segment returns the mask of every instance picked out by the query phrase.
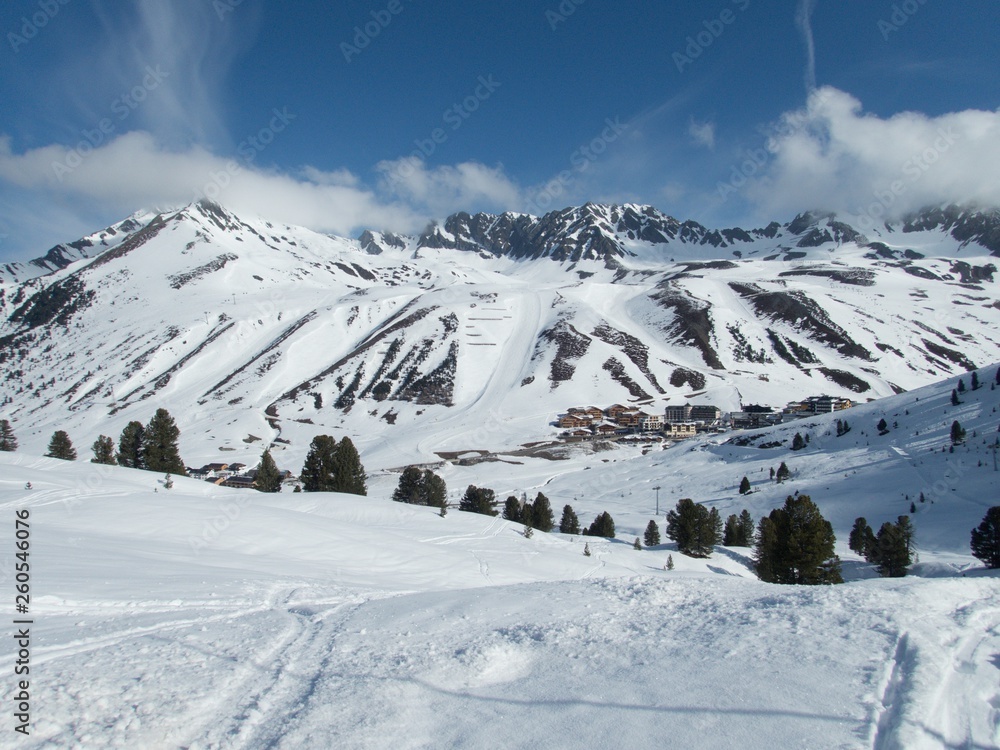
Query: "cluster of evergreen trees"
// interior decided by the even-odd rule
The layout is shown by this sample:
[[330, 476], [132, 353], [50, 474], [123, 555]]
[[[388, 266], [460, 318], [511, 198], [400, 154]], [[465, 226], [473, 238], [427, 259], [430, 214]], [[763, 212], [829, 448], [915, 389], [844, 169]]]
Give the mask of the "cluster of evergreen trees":
[[683, 498], [678, 501], [676, 508], [668, 512], [666, 530], [667, 537], [677, 543], [679, 551], [692, 557], [708, 557], [722, 538], [723, 526], [720, 514], [716, 508], [709, 509], [701, 503], [695, 503], [691, 498]]
[[732, 514], [727, 518], [724, 528], [722, 544], [728, 547], [753, 547], [755, 542], [755, 523], [748, 509], [743, 509], [740, 515]]
[[160, 408], [154, 414], [147, 425], [134, 421], [129, 422], [123, 430], [119, 438], [117, 455], [114, 455], [113, 442], [110, 437], [101, 435], [93, 445], [94, 457], [91, 462], [109, 464], [116, 463], [124, 467], [154, 471], [186, 476], [186, 468], [179, 454], [178, 443], [180, 432], [173, 418], [166, 409]]
[[349, 437], [344, 437], [339, 443], [330, 435], [317, 435], [311, 442], [300, 477], [303, 490], [307, 492], [337, 492], [367, 496], [366, 474], [355, 446]]
[[842, 583], [839, 558], [834, 554], [835, 537], [830, 523], [824, 519], [818, 508], [807, 495], [787, 496], [784, 507], [774, 510], [759, 521], [755, 551], [755, 568], [759, 579], [768, 582], [786, 584], [825, 584]]
[[[540, 491], [530, 503], [524, 494], [520, 499], [510, 495], [505, 501], [501, 515], [505, 520], [524, 524], [527, 536], [531, 535], [531, 530], [550, 532], [555, 528], [554, 513], [549, 499]], [[558, 531], [565, 534], [593, 536], [614, 538], [616, 532], [614, 520], [608, 512], [598, 514], [591, 525], [582, 529], [578, 516], [570, 504], [566, 504], [563, 508]], [[491, 516], [499, 515], [497, 499], [494, 490], [469, 485], [459, 503], [459, 510]]]
[[445, 481], [431, 470], [421, 470], [415, 466], [408, 466], [402, 473], [397, 487], [390, 498], [394, 501], [410, 504], [442, 508], [447, 506], [447, 489]]
[[883, 523], [876, 535], [863, 516], [856, 519], [849, 536], [849, 548], [856, 553], [865, 557], [868, 562], [876, 565], [881, 577], [904, 577], [914, 558], [914, 529], [909, 517], [901, 514], [895, 524], [888, 522]]
[[522, 524], [527, 528], [536, 529], [543, 532], [551, 532], [555, 525], [553, 511], [549, 499], [540, 491], [533, 502], [528, 502], [525, 495], [520, 500], [512, 495], [506, 499], [503, 514], [504, 519]]

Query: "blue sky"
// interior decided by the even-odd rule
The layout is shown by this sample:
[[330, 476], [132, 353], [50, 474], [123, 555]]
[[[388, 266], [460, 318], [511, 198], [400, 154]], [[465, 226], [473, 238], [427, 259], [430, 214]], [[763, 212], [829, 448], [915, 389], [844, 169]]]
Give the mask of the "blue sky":
[[134, 0], [10, 0], [0, 16], [0, 260], [28, 258], [145, 207], [173, 207], [206, 195], [237, 210], [348, 236], [368, 227], [411, 231], [456, 210], [524, 210], [535, 213], [589, 201], [650, 203], [673, 215], [717, 226], [787, 220], [800, 209], [827, 208], [859, 217], [902, 212], [927, 203], [958, 200], [1000, 205], [1000, 43], [1000, 5], [993, 0], [902, 0], [717, 0], [683, 3], [650, 3], [627, 0], [547, 0], [477, 4], [412, 0], [278, 3], [261, 0]]

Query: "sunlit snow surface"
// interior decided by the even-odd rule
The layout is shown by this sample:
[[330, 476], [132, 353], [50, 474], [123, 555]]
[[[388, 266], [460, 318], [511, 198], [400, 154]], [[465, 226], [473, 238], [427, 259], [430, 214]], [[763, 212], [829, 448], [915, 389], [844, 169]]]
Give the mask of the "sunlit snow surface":
[[[557, 512], [570, 501], [586, 525], [602, 509], [617, 519], [617, 540], [585, 540], [541, 533], [525, 540], [521, 526], [495, 518], [395, 504], [388, 500], [396, 475], [374, 475], [369, 498], [327, 494], [262, 495], [179, 478], [169, 491], [156, 474], [0, 453], [0, 503], [12, 530], [2, 558], [2, 576], [13, 600], [13, 510], [30, 508], [32, 535], [32, 737], [26, 742], [6, 731], [0, 743], [9, 747], [246, 748], [518, 747], [991, 748], [1000, 743], [1000, 581], [968, 555], [968, 533], [999, 495], [990, 455], [978, 438], [953, 453], [939, 452], [954, 417], [979, 436], [996, 431], [998, 393], [985, 387], [950, 408], [946, 383], [847, 411], [853, 431], [842, 439], [825, 434], [833, 415], [773, 430], [768, 439], [781, 440], [808, 428], [812, 438], [806, 451], [726, 446], [718, 436], [643, 454], [640, 448], [579, 455], [561, 462], [533, 459], [441, 468], [453, 491], [472, 481], [506, 492], [545, 490]], [[652, 484], [661, 484], [661, 512], [681, 495], [716, 504], [725, 514], [747, 506], [757, 517], [796, 490], [810, 493], [835, 526], [848, 585], [806, 588], [763, 585], [748, 572], [749, 550], [718, 548], [710, 560], [689, 560], [669, 544], [637, 552], [630, 544], [654, 514]], [[852, 518], [864, 514], [875, 528], [907, 510], [923, 487], [927, 496], [914, 515], [921, 562], [906, 580], [880, 580], [844, 545]], [[775, 487], [760, 469], [786, 460], [793, 480]], [[899, 426], [880, 439], [872, 428], [881, 414]], [[734, 489], [745, 473], [758, 491], [744, 499]], [[4, 641], [0, 663], [13, 664], [15, 646]], [[12, 678], [0, 682], [4, 700], [12, 697]], [[677, 568], [663, 570], [669, 553]]]

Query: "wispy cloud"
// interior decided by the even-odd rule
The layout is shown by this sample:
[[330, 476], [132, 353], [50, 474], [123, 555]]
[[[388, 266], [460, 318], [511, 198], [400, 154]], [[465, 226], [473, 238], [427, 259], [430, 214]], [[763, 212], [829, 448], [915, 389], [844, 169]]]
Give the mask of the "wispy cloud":
[[805, 83], [807, 94], [811, 94], [816, 88], [817, 84], [816, 78], [815, 45], [812, 27], [812, 15], [816, 6], [816, 0], [800, 0], [797, 10], [795, 21], [802, 35], [807, 57], [805, 72]]
[[83, 95], [96, 85], [127, 91], [147, 66], [158, 67], [169, 74], [163, 85], [136, 110], [134, 128], [148, 130], [164, 143], [179, 146], [193, 143], [222, 145], [229, 143], [221, 106], [225, 81], [234, 62], [254, 39], [258, 10], [256, 2], [241, 2], [237, 12], [221, 20], [212, 3], [201, 0], [175, 0], [171, 2], [144, 0], [123, 4], [109, 0], [93, 0], [94, 10], [104, 34], [92, 42], [94, 49], [86, 67], [86, 80], [74, 80], [74, 85], [82, 87]]
[[714, 149], [715, 143], [715, 124], [712, 122], [706, 122], [702, 123], [697, 121], [692, 118], [689, 125], [688, 133], [696, 144], [706, 147], [709, 149]]

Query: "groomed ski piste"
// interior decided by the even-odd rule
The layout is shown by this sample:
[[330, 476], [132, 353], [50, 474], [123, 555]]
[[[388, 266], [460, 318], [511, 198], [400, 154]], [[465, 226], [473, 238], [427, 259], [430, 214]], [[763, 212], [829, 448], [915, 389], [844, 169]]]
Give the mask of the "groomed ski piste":
[[[538, 533], [525, 539], [523, 526], [497, 518], [392, 503], [397, 471], [373, 470], [367, 498], [319, 492], [266, 495], [177, 477], [169, 490], [154, 473], [0, 452], [0, 506], [7, 519], [0, 580], [14, 613], [14, 510], [29, 510], [31, 580], [30, 737], [5, 729], [0, 744], [6, 747], [221, 748], [555, 748], [653, 746], [696, 748], [992, 748], [1000, 745], [1000, 578], [969, 555], [969, 532], [1000, 499], [991, 446], [1000, 420], [993, 367], [978, 371], [984, 386], [950, 405], [955, 379], [843, 411], [764, 430], [704, 437], [667, 447], [577, 447], [557, 460], [498, 454], [492, 462], [438, 466], [453, 497], [471, 482], [507, 494], [546, 492], [557, 515], [570, 502], [584, 526], [605, 509], [617, 522], [616, 540]], [[671, 542], [636, 552], [631, 543], [655, 514], [653, 486], [660, 486], [660, 517], [683, 496], [718, 507], [723, 517], [746, 506], [757, 519], [795, 491], [809, 494], [834, 526], [847, 584], [823, 588], [761, 584], [750, 571], [752, 550], [718, 547], [706, 561], [687, 558]], [[908, 512], [912, 501], [919, 561], [904, 579], [882, 579], [845, 545], [853, 518], [864, 515], [873, 528]], [[17, 643], [6, 637], [0, 654], [9, 671], [0, 687], [10, 725]], [[967, 429], [968, 441], [949, 452], [949, 427], [957, 419]], [[793, 478], [776, 486], [766, 469], [787, 461]], [[788, 450], [795, 431], [811, 435], [805, 451]], [[835, 437], [837, 418], [847, 418], [852, 432]], [[740, 497], [736, 488], [746, 474], [754, 493]], [[874, 425], [884, 416], [891, 429], [880, 437]]]

